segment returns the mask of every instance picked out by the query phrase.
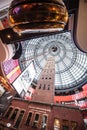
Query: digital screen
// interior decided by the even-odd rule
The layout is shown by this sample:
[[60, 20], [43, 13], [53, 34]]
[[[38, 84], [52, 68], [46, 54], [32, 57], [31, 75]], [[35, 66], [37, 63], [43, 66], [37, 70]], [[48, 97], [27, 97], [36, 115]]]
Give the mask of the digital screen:
[[36, 73], [35, 70], [33, 63], [32, 61], [30, 64], [21, 74], [12, 84], [13, 86], [21, 97], [24, 97], [28, 92], [29, 94], [29, 89], [32, 82], [34, 78]]
[[12, 60], [9, 60], [5, 62], [3, 62], [2, 67], [4, 73], [9, 82], [12, 83], [21, 73], [20, 67], [18, 61], [19, 60], [15, 60], [11, 59]]

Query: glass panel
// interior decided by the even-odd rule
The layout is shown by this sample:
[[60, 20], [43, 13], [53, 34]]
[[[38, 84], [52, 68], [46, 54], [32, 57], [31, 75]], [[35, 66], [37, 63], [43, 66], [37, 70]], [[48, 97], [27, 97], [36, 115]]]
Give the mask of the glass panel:
[[35, 128], [39, 127], [38, 126], [39, 114], [36, 114], [35, 117], [35, 119], [33, 123], [33, 127]]
[[47, 124], [47, 116], [45, 115], [43, 115], [42, 119], [42, 123], [41, 130], [46, 130]]
[[24, 41], [23, 40], [22, 49], [22, 54], [20, 58], [19, 59], [19, 63], [21, 67], [21, 68], [23, 72], [26, 68], [29, 63], [30, 65], [30, 63], [32, 59], [34, 60], [34, 64], [36, 72], [36, 74], [35, 79], [38, 81], [40, 77], [42, 71], [47, 62], [47, 59], [50, 57], [54, 57], [55, 59], [55, 88], [60, 91], [60, 89], [63, 90], [73, 88], [74, 90], [74, 86], [75, 86], [77, 82], [78, 86], [77, 84], [77, 88], [81, 82], [85, 81], [86, 77], [87, 59], [87, 55], [79, 50], [75, 45], [74, 41], [72, 40], [71, 33], [69, 32], [64, 32], [66, 33], [56, 34], [54, 32], [54, 34], [41, 37], [36, 37], [36, 38]]
[[69, 127], [67, 126], [63, 126], [62, 130], [69, 130]]
[[78, 130], [78, 126], [77, 122], [73, 121], [71, 123], [72, 130]]
[[60, 120], [55, 118], [54, 121], [54, 130], [60, 130]]
[[15, 120], [15, 118], [18, 112], [18, 109], [15, 109], [10, 119], [13, 120]]
[[8, 118], [11, 113], [13, 109], [14, 108], [9, 108], [5, 116], [5, 118]]
[[62, 125], [62, 130], [69, 130], [69, 124], [68, 120], [63, 120]]
[[27, 125], [31, 124], [30, 123], [31, 117], [32, 117], [32, 113], [30, 112], [27, 119], [26, 124]]
[[18, 128], [22, 119], [23, 115], [24, 115], [24, 111], [21, 111], [17, 120], [14, 126], [16, 128]]

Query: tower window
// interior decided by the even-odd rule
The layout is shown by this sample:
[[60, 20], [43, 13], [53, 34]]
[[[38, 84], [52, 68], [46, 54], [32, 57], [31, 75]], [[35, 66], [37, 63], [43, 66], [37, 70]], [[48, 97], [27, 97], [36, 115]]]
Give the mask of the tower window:
[[40, 83], [39, 89], [41, 89], [41, 85]]
[[62, 125], [62, 130], [69, 130], [69, 124], [68, 120], [63, 120]]
[[29, 125], [31, 120], [32, 114], [31, 112], [30, 112], [27, 119], [26, 124], [27, 125]]
[[55, 118], [54, 121], [54, 130], [60, 130], [60, 120]]
[[16, 116], [18, 112], [18, 109], [15, 109], [10, 119], [13, 120], [15, 120]]
[[35, 117], [33, 124], [33, 128], [37, 128], [38, 126], [39, 114], [36, 114]]
[[78, 126], [77, 122], [73, 121], [71, 121], [71, 124], [72, 130], [78, 130]]
[[50, 90], [50, 85], [48, 85], [48, 90]]
[[20, 124], [24, 114], [24, 111], [21, 111], [18, 117], [14, 126], [16, 128], [18, 128]]
[[46, 130], [47, 124], [47, 116], [45, 115], [43, 115], [41, 128], [43, 129], [41, 130]]
[[43, 89], [44, 90], [45, 90], [46, 84], [44, 84]]
[[10, 107], [7, 112], [5, 116], [3, 117], [8, 118], [9, 117], [13, 109], [14, 108]]

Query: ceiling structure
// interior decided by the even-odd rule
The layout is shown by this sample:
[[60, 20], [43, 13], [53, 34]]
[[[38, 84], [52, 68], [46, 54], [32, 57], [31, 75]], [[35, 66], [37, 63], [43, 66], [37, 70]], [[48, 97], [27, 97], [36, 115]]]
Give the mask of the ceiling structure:
[[41, 73], [44, 68], [45, 64], [46, 64], [49, 57], [54, 57], [55, 61], [55, 81], [54, 85], [55, 87], [55, 91], [62, 92], [68, 92], [76, 89], [77, 88], [82, 87], [82, 85], [86, 82], [87, 76], [87, 54], [84, 53], [79, 50], [76, 46], [71, 36], [71, 34], [70, 32], [67, 32], [58, 34], [57, 33], [41, 37], [39, 37], [29, 40], [24, 41], [21, 43], [22, 47], [22, 54], [20, 58], [19, 59], [19, 64], [23, 72], [25, 70], [32, 61], [34, 61], [34, 65], [36, 72], [35, 80], [38, 81], [40, 77]]

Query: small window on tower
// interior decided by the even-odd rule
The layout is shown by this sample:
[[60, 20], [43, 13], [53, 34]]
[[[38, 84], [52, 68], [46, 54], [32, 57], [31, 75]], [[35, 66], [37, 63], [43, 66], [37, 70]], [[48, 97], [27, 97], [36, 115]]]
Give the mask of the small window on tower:
[[54, 130], [60, 130], [60, 120], [56, 118], [54, 120]]
[[10, 119], [13, 120], [15, 120], [16, 116], [18, 112], [18, 109], [15, 109]]
[[50, 90], [50, 85], [48, 85], [48, 90]]
[[42, 120], [41, 130], [46, 130], [47, 126], [47, 116], [45, 115], [43, 115]]
[[38, 128], [38, 126], [39, 114], [36, 114], [35, 117], [33, 124], [32, 128], [33, 127], [34, 128]]
[[21, 111], [18, 117], [14, 126], [16, 128], [18, 128], [20, 124], [24, 114], [24, 111]]
[[69, 124], [68, 120], [63, 120], [62, 125], [62, 130], [69, 130]]
[[29, 112], [28, 119], [27, 117], [26, 124], [27, 126], [31, 124], [30, 123], [32, 116], [32, 112]]
[[7, 118], [9, 117], [13, 109], [11, 106], [6, 113], [4, 117]]
[[39, 89], [41, 89], [41, 85], [42, 86], [40, 83]]
[[78, 123], [74, 121], [71, 121], [71, 124], [72, 130], [78, 130]]
[[44, 90], [45, 90], [46, 84], [44, 84], [43, 89]]

